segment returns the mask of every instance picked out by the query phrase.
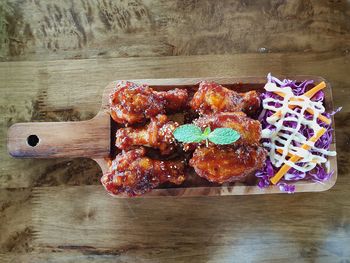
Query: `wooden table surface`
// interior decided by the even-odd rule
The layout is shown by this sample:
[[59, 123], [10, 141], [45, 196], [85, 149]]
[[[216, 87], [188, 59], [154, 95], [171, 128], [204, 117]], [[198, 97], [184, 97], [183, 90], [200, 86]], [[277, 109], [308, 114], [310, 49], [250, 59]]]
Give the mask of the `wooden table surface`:
[[[0, 2], [0, 152], [0, 262], [286, 262], [350, 262], [350, 164], [349, 157], [350, 135], [350, 3], [346, 1], [272, 1], [217, 1], [165, 0], [91, 1], [38, 1], [6, 0]], [[208, 197], [186, 198], [113, 199], [106, 194], [98, 182], [101, 173], [93, 160], [83, 159], [20, 160], [10, 158], [6, 151], [7, 128], [15, 122], [83, 120], [93, 117], [98, 111], [103, 88], [114, 79], [205, 77], [264, 76], [269, 72], [281, 76], [303, 74], [321, 75], [332, 83], [335, 105], [344, 107], [336, 116], [336, 129], [339, 173], [336, 185], [328, 192], [285, 195]]]

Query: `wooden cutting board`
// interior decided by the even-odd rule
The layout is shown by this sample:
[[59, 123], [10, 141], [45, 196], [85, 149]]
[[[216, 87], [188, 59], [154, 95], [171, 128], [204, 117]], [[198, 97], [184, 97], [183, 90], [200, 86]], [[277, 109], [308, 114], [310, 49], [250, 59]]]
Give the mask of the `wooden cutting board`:
[[[100, 110], [96, 116], [90, 120], [77, 122], [60, 122], [18, 123], [11, 126], [8, 132], [8, 150], [10, 155], [17, 158], [48, 158], [71, 157], [86, 157], [95, 160], [101, 168], [103, 174], [108, 170], [108, 162], [115, 151], [114, 138], [116, 128], [109, 114], [109, 95], [118, 81], [114, 81], [105, 88], [102, 98], [102, 105]], [[276, 185], [265, 189], [261, 189], [256, 186], [247, 186], [241, 183], [225, 186], [211, 186], [207, 183], [202, 185], [197, 183], [192, 185], [187, 183], [185, 186], [164, 188], [155, 189], [142, 197], [157, 196], [188, 196], [211, 195], [243, 195], [258, 194], [281, 193]], [[248, 78], [207, 78], [161, 79], [149, 79], [129, 80], [136, 83], [143, 84], [147, 84], [156, 90], [167, 90], [175, 88], [195, 88], [198, 82], [202, 80], [209, 80], [214, 81], [239, 92], [244, 92], [250, 90], [262, 91], [263, 87], [266, 82], [266, 78], [246, 77]], [[297, 182], [296, 192], [303, 192], [322, 191], [327, 190], [335, 184], [337, 177], [337, 166], [336, 157], [329, 157], [329, 170], [334, 172], [332, 178], [323, 184], [312, 182]], [[327, 113], [333, 111], [333, 104], [331, 88], [330, 84], [321, 77], [311, 76], [291, 76], [290, 79], [300, 80], [313, 79], [315, 84], [325, 81], [328, 87], [324, 89], [325, 95], [325, 105]], [[336, 150], [334, 126], [334, 119], [332, 115], [333, 127], [333, 142], [331, 146], [331, 150]]]

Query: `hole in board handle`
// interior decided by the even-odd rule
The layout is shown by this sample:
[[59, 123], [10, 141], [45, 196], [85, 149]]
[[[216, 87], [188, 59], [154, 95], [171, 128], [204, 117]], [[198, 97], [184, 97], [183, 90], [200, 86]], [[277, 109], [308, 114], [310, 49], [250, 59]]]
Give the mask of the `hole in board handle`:
[[27, 142], [29, 146], [34, 147], [39, 143], [39, 137], [36, 135], [29, 135], [27, 138]]

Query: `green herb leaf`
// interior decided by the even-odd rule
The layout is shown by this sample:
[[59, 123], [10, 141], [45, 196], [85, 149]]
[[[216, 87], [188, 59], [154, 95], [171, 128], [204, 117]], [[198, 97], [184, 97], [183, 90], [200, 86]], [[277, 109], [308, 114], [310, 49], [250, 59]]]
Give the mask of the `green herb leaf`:
[[203, 139], [202, 132], [200, 128], [193, 124], [184, 124], [186, 125], [182, 125], [175, 129], [175, 130], [173, 133], [175, 139], [181, 142], [187, 143], [194, 142], [201, 142]]
[[210, 127], [206, 127], [202, 135], [206, 138], [208, 137], [211, 132], [211, 131]]
[[230, 128], [218, 128], [216, 129], [208, 135], [208, 140], [218, 145], [223, 145], [230, 144], [236, 141], [240, 138], [240, 134], [236, 131]]
[[202, 135], [202, 140], [205, 140], [206, 144], [206, 147], [210, 146], [209, 145], [208, 137], [211, 132], [211, 131], [210, 127], [206, 127]]
[[218, 145], [223, 145], [230, 144], [236, 141], [240, 138], [240, 134], [236, 131], [230, 128], [218, 128], [211, 132], [210, 126], [204, 129], [203, 134], [200, 128], [193, 124], [186, 124], [177, 128], [173, 133], [175, 139], [181, 142], [188, 143], [198, 143], [204, 140], [206, 141], [206, 145], [208, 146], [208, 141]]

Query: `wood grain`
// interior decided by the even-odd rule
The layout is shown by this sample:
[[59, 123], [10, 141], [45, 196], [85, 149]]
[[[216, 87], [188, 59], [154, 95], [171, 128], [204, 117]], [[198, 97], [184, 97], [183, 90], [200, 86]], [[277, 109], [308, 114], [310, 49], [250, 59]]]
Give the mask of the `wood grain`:
[[[47, 160], [38, 162], [34, 160], [15, 160], [10, 158], [5, 147], [8, 127], [16, 122], [45, 121], [74, 121], [91, 119], [98, 112], [104, 87], [111, 81], [116, 79], [201, 77], [258, 76], [264, 77], [268, 72], [282, 76], [290, 74], [309, 74], [323, 76], [333, 85], [335, 107], [343, 106], [342, 114], [350, 111], [348, 100], [350, 96], [350, 76], [348, 72], [350, 60], [350, 55], [338, 52], [331, 52], [322, 54], [246, 54], [240, 55], [150, 58], [114, 59], [96, 60], [77, 60], [42, 62], [10, 62], [0, 63], [0, 74], [2, 93], [0, 100], [0, 109], [2, 113], [0, 135], [0, 164], [2, 168], [0, 180], [0, 187], [26, 187], [50, 181], [57, 183], [66, 181], [75, 178], [70, 183], [85, 182], [97, 182], [100, 171], [93, 161], [84, 160], [84, 166], [81, 165], [82, 160]], [[11, 175], [17, 170], [16, 176]], [[341, 136], [345, 139], [346, 144], [347, 137]]]
[[[144, 261], [161, 262], [165, 260], [176, 262], [231, 262], [232, 257], [242, 258], [258, 256], [268, 262], [279, 262], [287, 258], [296, 261], [313, 262], [346, 261], [349, 256], [349, 176], [350, 159], [348, 153], [350, 141], [349, 89], [350, 83], [349, 67], [350, 58], [348, 53], [338, 51], [319, 54], [250, 54], [180, 57], [53, 61], [47, 62], [12, 62], [0, 63], [1, 113], [0, 124], [0, 188], [19, 188], [10, 190], [1, 189], [1, 205], [4, 209], [0, 210], [1, 252], [6, 253], [3, 258], [11, 262], [68, 262], [85, 261], [116, 262]], [[98, 111], [104, 86], [113, 79], [204, 77], [213, 76], [223, 77], [234, 76], [265, 76], [269, 71], [277, 75], [306, 74], [321, 75], [331, 82], [333, 87], [335, 106], [343, 106], [343, 110], [336, 115], [336, 133], [338, 149], [339, 171], [337, 184], [328, 192], [316, 194], [303, 194], [289, 197], [278, 195], [274, 197], [251, 197], [246, 201], [240, 197], [209, 198], [205, 200], [191, 198], [188, 206], [174, 199], [169, 199], [165, 207], [176, 214], [167, 211], [163, 217], [159, 209], [153, 217], [153, 207], [159, 208], [165, 201], [158, 203], [156, 198], [148, 205], [137, 199], [131, 209], [141, 218], [159, 225], [169, 235], [176, 233], [173, 242], [168, 248], [159, 243], [168, 244], [163, 233], [151, 234], [151, 240], [159, 239], [152, 248], [137, 246], [128, 240], [140, 240], [141, 244], [154, 229], [149, 224], [144, 232], [133, 232], [133, 226], [138, 228], [139, 221], [130, 221], [127, 215], [129, 208], [119, 208], [123, 200], [107, 199], [100, 185], [86, 188], [82, 185], [99, 184], [100, 169], [94, 162], [86, 159], [28, 160], [16, 160], [9, 157], [5, 146], [8, 126], [16, 122], [39, 121], [75, 121], [91, 119]], [[80, 201], [96, 190], [112, 212], [109, 222], [119, 223], [118, 234], [122, 228], [132, 230], [111, 238], [115, 241], [119, 238], [127, 243], [127, 247], [114, 243], [113, 248], [83, 247], [82, 241], [94, 239], [90, 232], [95, 226], [96, 221], [89, 221], [76, 230], [82, 238], [75, 243], [67, 243], [73, 238], [70, 234], [67, 240], [60, 232], [62, 223], [49, 215], [61, 212], [51, 193], [49, 199], [44, 189], [37, 192], [34, 204], [31, 198], [31, 186], [55, 186], [55, 200], [65, 200], [67, 186], [81, 185], [77, 199], [69, 199], [69, 206], [80, 206]], [[50, 202], [40, 224], [31, 222], [32, 215], [39, 222], [37, 213], [42, 203]], [[293, 215], [297, 214], [299, 221], [291, 222], [289, 204], [285, 198], [298, 199], [293, 205]], [[267, 217], [263, 223], [248, 224], [259, 213]], [[215, 226], [216, 215], [220, 215], [218, 226], [224, 230], [216, 233], [207, 230]], [[83, 200], [82, 211], [89, 211], [91, 205]], [[268, 228], [260, 230], [255, 227], [270, 223], [272, 234]], [[203, 208], [205, 212], [190, 212], [197, 206]], [[121, 210], [122, 219], [115, 213], [115, 209]], [[28, 187], [24, 196], [20, 187]], [[99, 226], [112, 230], [109, 224]], [[40, 241], [36, 241], [40, 226]], [[277, 249], [271, 250], [271, 241]], [[50, 227], [54, 229], [54, 233], [47, 231]], [[239, 234], [246, 238], [238, 240]], [[225, 217], [225, 211], [229, 211], [229, 216]], [[106, 232], [102, 232], [102, 238], [106, 237]], [[69, 218], [76, 217], [69, 212]], [[237, 229], [243, 223], [244, 229]], [[194, 227], [192, 233], [188, 226]], [[273, 214], [264, 213], [265, 209]], [[75, 192], [75, 186], [69, 190]], [[307, 208], [302, 207], [306, 201]], [[64, 246], [57, 247], [58, 242]], [[184, 241], [183, 236], [190, 238]]]
[[[296, 0], [286, 1], [264, 0], [235, 1], [185, 0], [126, 0], [122, 1], [102, 0], [64, 0], [60, 1], [2, 0], [0, 4], [0, 61], [22, 61], [0, 64], [0, 262], [242, 262], [349, 262], [349, 198], [350, 92], [349, 56], [350, 18], [348, 0]], [[339, 173], [337, 184], [329, 192], [290, 196], [240, 197], [173, 199], [129, 202], [107, 199], [100, 186], [85, 186], [99, 183], [100, 170], [94, 161], [87, 159], [16, 160], [9, 158], [6, 147], [7, 127], [16, 122], [42, 121], [79, 121], [91, 119], [98, 111], [103, 87], [114, 79], [252, 76], [265, 76], [269, 71], [277, 75], [313, 74], [325, 77], [333, 86], [335, 106], [343, 106], [343, 110], [336, 115], [336, 129]], [[109, 248], [81, 245], [96, 239], [92, 231], [100, 221], [103, 228], [98, 236], [113, 241]], [[92, 196], [99, 198], [113, 217], [109, 222], [97, 216], [84, 217], [97, 205], [99, 199], [90, 200]], [[69, 225], [52, 216], [61, 212], [67, 215]], [[75, 243], [71, 242], [75, 239], [69, 232], [66, 239], [60, 230], [67, 234], [69, 228], [81, 238]], [[33, 204], [32, 187], [46, 186], [36, 192]], [[47, 211], [39, 210], [42, 202]], [[40, 241], [35, 230], [40, 230]]]
[[[1, 206], [6, 208], [0, 212], [0, 226], [1, 234], [0, 253], [4, 252], [11, 262], [48, 262], [67, 262], [96, 260], [118, 262], [150, 261], [197, 262], [231, 262], [233, 258], [245, 258], [254, 252], [267, 262], [279, 262], [285, 258], [300, 262], [345, 262], [348, 258], [349, 230], [349, 165], [348, 150], [350, 143], [350, 115], [349, 100], [350, 94], [349, 53], [337, 51], [318, 54], [312, 53], [248, 54], [182, 57], [116, 59], [21, 62], [10, 62], [0, 63], [0, 113], [0, 178]], [[338, 182], [331, 191], [323, 193], [288, 197], [277, 195], [272, 203], [276, 210], [273, 215], [281, 220], [272, 220], [270, 228], [259, 231], [251, 225], [243, 224], [244, 228], [236, 236], [235, 232], [242, 221], [234, 215], [242, 215], [247, 222], [260, 213], [267, 216], [264, 212], [270, 205], [270, 199], [260, 201], [259, 197], [252, 197], [254, 202], [245, 203], [241, 197], [208, 198], [210, 202], [196, 198], [190, 199], [188, 206], [175, 202], [166, 206], [176, 212], [182, 226], [185, 221], [197, 230], [190, 232], [172, 227], [168, 234], [179, 231], [186, 237], [190, 234], [194, 236], [189, 242], [183, 242], [183, 237], [176, 233], [177, 240], [167, 248], [156, 241], [154, 247], [135, 246], [131, 249], [116, 246], [116, 250], [99, 248], [85, 248], [75, 244], [59, 248], [48, 243], [53, 239], [63, 237], [53, 242], [67, 243], [64, 237], [57, 230], [51, 238], [46, 231], [41, 233], [42, 247], [35, 243], [37, 224], [33, 225], [31, 218], [34, 212], [32, 208], [31, 187], [40, 186], [68, 186], [98, 184], [100, 170], [94, 162], [86, 159], [30, 160], [15, 160], [10, 158], [5, 147], [8, 126], [16, 122], [39, 121], [74, 121], [91, 119], [98, 111], [103, 87], [114, 79], [203, 77], [214, 76], [265, 76], [269, 71], [277, 75], [307, 74], [320, 75], [329, 80], [333, 87], [335, 106], [343, 106], [343, 110], [336, 115], [336, 130], [339, 166]], [[158, 211], [154, 217], [150, 207], [145, 211], [146, 203], [141, 203], [133, 208], [146, 223], [148, 218], [166, 230], [168, 220], [176, 220], [169, 217], [164, 219]], [[281, 236], [291, 235], [285, 240], [277, 237], [277, 230], [271, 235], [276, 237], [276, 246], [279, 250], [272, 250], [265, 238], [257, 239], [276, 226]], [[150, 233], [153, 228], [146, 228], [145, 232], [124, 232], [121, 240], [139, 240], [143, 244], [146, 234]], [[214, 226], [217, 211], [223, 219], [219, 225], [226, 231], [206, 235], [200, 234]], [[293, 223], [288, 209], [290, 202], [284, 198], [297, 198], [299, 204], [293, 204], [299, 219]], [[62, 223], [54, 218], [48, 217], [39, 224], [56, 228]], [[128, 229], [135, 224], [126, 220], [122, 222], [116, 213], [112, 219]], [[95, 224], [87, 224], [79, 229], [82, 239]], [[54, 199], [48, 200], [43, 193], [42, 202], [52, 202], [47, 213], [58, 206]], [[158, 237], [167, 244], [164, 236], [158, 233], [150, 237], [153, 241]], [[236, 211], [237, 201], [242, 201], [246, 208]], [[77, 200], [70, 199], [70, 205], [78, 205], [84, 193]], [[26, 195], [16, 201], [23, 191], [20, 187], [28, 187]], [[120, 207], [119, 201], [113, 199], [112, 210]], [[203, 209], [202, 213], [195, 210], [198, 216], [191, 212], [197, 205]], [[152, 201], [152, 205], [158, 209], [163, 203]], [[245, 239], [237, 241], [238, 235], [244, 235]], [[57, 203], [64, 193], [56, 195]], [[231, 211], [228, 216], [224, 218], [224, 211]], [[94, 186], [99, 191], [103, 191], [99, 186]], [[9, 191], [3, 188], [16, 188]], [[84, 203], [87, 210], [90, 204]], [[302, 225], [311, 227], [298, 228]], [[196, 238], [197, 233], [202, 239]], [[307, 207], [302, 207], [306, 201]], [[247, 231], [247, 236], [241, 233]]]
[[25, 189], [0, 189], [0, 257], [1, 253], [12, 252], [24, 253], [32, 250], [31, 245], [33, 239], [32, 216], [32, 212], [33, 206], [31, 201], [32, 197], [32, 190], [27, 188]]
[[[246, 258], [248, 262], [268, 261], [273, 259], [297, 261], [302, 258], [306, 260], [325, 260], [330, 259], [338, 261], [345, 260], [350, 256], [350, 247], [342, 244], [349, 242], [349, 205], [346, 197], [348, 193], [339, 184], [334, 191], [324, 193], [289, 195], [206, 198], [159, 198], [143, 200], [139, 199], [112, 199], [106, 196], [102, 187], [93, 186], [36, 188], [34, 193], [35, 207], [33, 215], [34, 227], [37, 232], [36, 245], [42, 247], [52, 246], [69, 250], [72, 245], [94, 253], [98, 247], [102, 253], [118, 254], [122, 259], [124, 255], [136, 261], [144, 259], [155, 262], [171, 259], [188, 262], [209, 261], [232, 262], [232, 257]], [[283, 210], [282, 205], [289, 208]], [[205, 248], [198, 252], [199, 247]], [[78, 199], [80, 202], [71, 202]]]
[[[8, 131], [8, 141], [7, 145], [9, 153], [12, 157], [23, 158], [48, 158], [71, 157], [81, 157], [100, 158], [109, 157], [111, 144], [110, 117], [109, 113], [102, 110], [95, 117], [90, 120], [78, 122], [39, 122], [17, 123], [11, 126]], [[30, 140], [31, 136], [37, 139], [32, 144]]]
[[[86, 157], [96, 160], [104, 175], [108, 170], [108, 162], [111, 157], [113, 141], [110, 135], [116, 132], [111, 128], [109, 109], [109, 101], [110, 95], [119, 81], [119, 80], [109, 83], [102, 94], [102, 105], [100, 110], [96, 116], [90, 120], [78, 122], [46, 122], [36, 123], [32, 122], [24, 123], [17, 123], [11, 126], [8, 131], [8, 151], [11, 156], [21, 158], [48, 158], [71, 157]], [[194, 184], [190, 182], [184, 186], [184, 184], [179, 187], [161, 187], [139, 197], [164, 196], [204, 196], [265, 194], [280, 193], [280, 188], [276, 185], [261, 190], [257, 185], [231, 184], [228, 186], [222, 186], [216, 187], [212, 185], [202, 184]], [[188, 89], [197, 88], [199, 82], [203, 80], [208, 81], [213, 81], [239, 92], [244, 92], [254, 89], [263, 93], [263, 87], [266, 82], [266, 78], [257, 77], [243, 78], [224, 78], [208, 78], [146, 79], [130, 80], [140, 85], [147, 85], [156, 90], [167, 90], [175, 88], [179, 88]], [[324, 191], [330, 189], [335, 183], [337, 179], [337, 164], [336, 157], [329, 157], [326, 165], [328, 173], [333, 172], [332, 178], [321, 184], [310, 181], [296, 183], [296, 188], [295, 192], [305, 192]], [[334, 112], [331, 84], [321, 77], [313, 76], [290, 76], [290, 78], [301, 82], [307, 80], [312, 80], [316, 85], [322, 82], [326, 82], [326, 87], [323, 91], [325, 95], [325, 108], [326, 112]], [[30, 136], [34, 136], [37, 140], [33, 146], [29, 140]], [[336, 151], [335, 139], [330, 148], [331, 151]], [[334, 127], [334, 116], [332, 116], [333, 138], [335, 137]]]
[[316, 52], [349, 50], [350, 34], [350, 18], [347, 1], [310, 0], [278, 1], [269, 0], [237, 1], [224, 0], [219, 2], [208, 0], [197, 1], [193, 0], [140, 0], [118, 1], [107, 0], [55, 1], [37, 1], [5, 0], [0, 2], [0, 57], [3, 61], [10, 60], [42, 60], [82, 58], [190, 55], [247, 53], [256, 52], [266, 53], [275, 52]]

